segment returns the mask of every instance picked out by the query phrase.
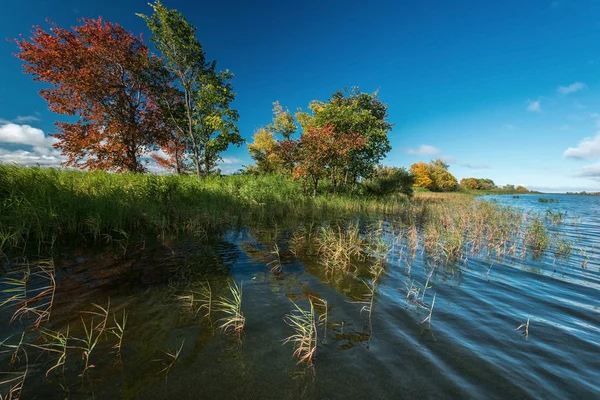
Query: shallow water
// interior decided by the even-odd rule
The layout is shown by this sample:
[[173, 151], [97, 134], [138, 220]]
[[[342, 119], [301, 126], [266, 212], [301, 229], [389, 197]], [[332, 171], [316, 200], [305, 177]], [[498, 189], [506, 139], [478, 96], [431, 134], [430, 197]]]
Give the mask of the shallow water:
[[[522, 259], [510, 256], [501, 261], [470, 257], [464, 265], [439, 268], [432, 273], [424, 296], [422, 290], [431, 271], [420, 251], [412, 261], [401, 257], [395, 246], [388, 256], [385, 275], [378, 281], [371, 316], [357, 302], [366, 294], [366, 287], [357, 277], [347, 274], [326, 275], [322, 266], [310, 257], [295, 257], [287, 248], [289, 232], [282, 229], [239, 229], [208, 238], [189, 238], [155, 246], [133, 245], [125, 258], [116, 247], [113, 251], [84, 249], [55, 256], [57, 290], [48, 329], [65, 330], [68, 324], [72, 336], [84, 337], [81, 318], [89, 322], [93, 302], [106, 307], [110, 298], [110, 324], [126, 310], [129, 315], [120, 356], [116, 355], [114, 335], [104, 333], [90, 356], [90, 367], [83, 377], [81, 351], [69, 349], [64, 374], [53, 372], [43, 379], [57, 356], [28, 349], [29, 365], [22, 399], [105, 398], [181, 399], [212, 398], [256, 399], [341, 398], [364, 399], [407, 398], [596, 398], [600, 397], [600, 258], [600, 197], [538, 195], [487, 197], [483, 199], [537, 213], [568, 212], [566, 221], [550, 228], [572, 239], [576, 250], [567, 258], [555, 258], [550, 254]], [[242, 309], [247, 321], [241, 341], [216, 329], [216, 313], [210, 322], [176, 299], [208, 280], [215, 296], [227, 295], [227, 281], [232, 278], [243, 287]], [[314, 369], [296, 363], [293, 346], [282, 342], [294, 332], [282, 318], [294, 310], [292, 300], [307, 310], [307, 297], [326, 299], [328, 306], [327, 332], [321, 325]], [[27, 319], [3, 324], [2, 339], [14, 334], [6, 343], [17, 343]], [[282, 271], [271, 273], [272, 247], [277, 242], [281, 250]], [[407, 299], [407, 287], [420, 287], [420, 303]], [[181, 348], [180, 355], [170, 369], [168, 354]], [[556, 197], [559, 203], [538, 203], [538, 197]], [[515, 329], [529, 319], [528, 336]], [[427, 317], [435, 294], [431, 323], [422, 321]], [[5, 308], [1, 317], [7, 322], [13, 310]], [[16, 362], [12, 372], [18, 372], [24, 363]], [[8, 352], [1, 364], [8, 364]]]

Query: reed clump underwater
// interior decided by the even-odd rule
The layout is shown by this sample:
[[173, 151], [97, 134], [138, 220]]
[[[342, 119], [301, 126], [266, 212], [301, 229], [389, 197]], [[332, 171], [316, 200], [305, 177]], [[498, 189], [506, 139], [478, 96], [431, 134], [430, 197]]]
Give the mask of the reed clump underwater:
[[[63, 296], [54, 263], [64, 245], [93, 245], [118, 247], [125, 260], [137, 241], [149, 235], [170, 243], [167, 239], [197, 235], [201, 241], [211, 233], [222, 233], [234, 227], [243, 227], [254, 231], [263, 253], [265, 273], [276, 276], [284, 272], [291, 259], [298, 260], [315, 276], [359, 287], [360, 295], [351, 301], [366, 321], [368, 338], [372, 333], [371, 315], [376, 311], [379, 293], [378, 287], [388, 272], [388, 258], [393, 257], [411, 269], [412, 260], [421, 256], [429, 269], [423, 282], [406, 278], [406, 304], [414, 305], [421, 321], [431, 329], [436, 298], [441, 299], [432, 283], [440, 270], [461, 268], [472, 257], [484, 257], [493, 262], [506, 257], [524, 258], [529, 254], [538, 257], [548, 254], [564, 257], [573, 252], [571, 240], [552, 231], [551, 227], [564, 222], [566, 215], [549, 212], [544, 215], [533, 215], [459, 193], [418, 192], [412, 198], [396, 194], [379, 197], [348, 193], [331, 195], [325, 181], [318, 196], [304, 196], [301, 183], [278, 175], [210, 177], [202, 179], [187, 176], [123, 174], [19, 167], [0, 165], [0, 261], [3, 271], [0, 277], [0, 311], [9, 317], [9, 324], [23, 326], [23, 335], [14, 335], [0, 342], [0, 352], [10, 359], [10, 378], [0, 381], [0, 395], [19, 397], [34, 358], [45, 360], [44, 374], [69, 387], [70, 371], [78, 371], [78, 378], [88, 378], [100, 364], [100, 355], [110, 350], [118, 362], [131, 357], [129, 340], [136, 340], [135, 313], [107, 298], [104, 303], [90, 303], [70, 325], [64, 314], [56, 319], [57, 299]], [[242, 342], [248, 316], [243, 312], [245, 302], [254, 301], [245, 294], [242, 302], [242, 281], [224, 280], [220, 285], [190, 276], [170, 297], [193, 318], [206, 326], [205, 335], [217, 335], [215, 326]], [[320, 347], [328, 340], [328, 301], [308, 294], [308, 309], [297, 304], [283, 318], [290, 334], [281, 340], [294, 345], [293, 357], [300, 363], [314, 368]], [[159, 353], [162, 369], [156, 373], [166, 377], [186, 357], [185, 339], [176, 339]], [[156, 354], [143, 354], [139, 356], [146, 364], [156, 360]], [[214, 312], [221, 318], [212, 322]]]

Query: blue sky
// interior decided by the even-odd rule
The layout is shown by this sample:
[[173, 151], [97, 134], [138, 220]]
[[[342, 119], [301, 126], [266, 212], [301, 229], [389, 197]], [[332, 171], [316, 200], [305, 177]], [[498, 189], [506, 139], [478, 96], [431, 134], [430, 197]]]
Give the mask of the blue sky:
[[[183, 0], [164, 0], [164, 4], [182, 11], [198, 29], [198, 37], [210, 59], [216, 59], [220, 69], [229, 68], [235, 75], [233, 83], [238, 95], [234, 105], [240, 113], [239, 129], [244, 137], [250, 140], [255, 129], [270, 122], [272, 101], [278, 100], [292, 111], [315, 99], [326, 100], [336, 89], [357, 84], [364, 92], [379, 89], [380, 98], [389, 105], [389, 118], [395, 125], [390, 137], [393, 148], [384, 163], [408, 168], [412, 163], [440, 157], [451, 163], [450, 171], [457, 177], [489, 177], [499, 184], [519, 184], [547, 191], [600, 190], [600, 1], [557, 0], [485, 2], [437, 0], [422, 2], [376, 1], [243, 1], [215, 2]], [[20, 160], [23, 164], [56, 164], [61, 155], [49, 147], [53, 141], [46, 136], [54, 131], [53, 123], [65, 117], [51, 113], [37, 93], [43, 86], [22, 73], [20, 60], [13, 56], [15, 44], [2, 40], [0, 46], [0, 161]], [[0, 8], [0, 38], [14, 38], [50, 18], [61, 26], [75, 26], [77, 17], [102, 17], [122, 25], [135, 34], [150, 35], [136, 12], [151, 13], [146, 0], [61, 1], [4, 1]], [[251, 162], [245, 146], [227, 151], [223, 171], [233, 171]]]

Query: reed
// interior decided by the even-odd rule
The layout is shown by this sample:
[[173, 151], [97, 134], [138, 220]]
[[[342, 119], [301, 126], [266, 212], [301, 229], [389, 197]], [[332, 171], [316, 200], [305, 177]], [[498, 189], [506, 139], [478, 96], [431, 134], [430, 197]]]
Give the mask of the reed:
[[406, 287], [406, 300], [415, 302], [416, 303], [418, 302], [420, 293], [421, 293], [421, 289], [417, 284], [416, 286], [414, 280], [412, 280], [407, 282], [405, 281], [404, 283]]
[[46, 371], [46, 379], [53, 370], [61, 368], [63, 377], [65, 372], [65, 364], [67, 356], [68, 342], [70, 337], [69, 334], [69, 326], [67, 326], [65, 333], [48, 329], [41, 329], [41, 335], [46, 342], [42, 345], [36, 345], [32, 344], [31, 346], [57, 356], [57, 358], [53, 365]]
[[548, 209], [545, 215], [547, 220], [551, 221], [554, 226], [564, 222], [566, 219], [567, 213], [565, 212], [551, 211], [553, 210]]
[[292, 313], [287, 314], [284, 318], [285, 323], [293, 329], [295, 333], [284, 340], [284, 344], [293, 343], [295, 349], [293, 355], [298, 360], [298, 364], [304, 363], [308, 366], [313, 366], [316, 357], [318, 333], [317, 330], [317, 321], [315, 318], [315, 309], [312, 301], [309, 297], [309, 310], [304, 310], [292, 301], [295, 309]]
[[24, 371], [20, 372], [5, 372], [0, 374], [7, 376], [0, 381], [0, 387], [8, 386], [8, 391], [0, 394], [0, 400], [20, 400], [22, 392], [24, 387], [25, 381], [29, 371], [29, 362], [28, 355], [25, 349], [21, 347], [20, 350], [24, 356], [25, 362], [25, 367]]
[[[199, 296], [198, 301], [199, 305], [196, 314], [203, 311], [202, 316], [210, 320], [212, 309], [212, 290], [209, 282], [208, 281], [204, 282], [200, 282], [201, 289], [199, 291]], [[241, 292], [240, 295], [241, 298]]]
[[114, 326], [108, 331], [116, 337], [117, 343], [113, 347], [116, 351], [117, 356], [120, 358], [121, 356], [121, 352], [127, 321], [128, 315], [126, 310], [124, 308], [120, 321], [117, 320], [116, 314], [113, 314]]
[[539, 216], [535, 216], [526, 230], [525, 237], [525, 241], [526, 245], [531, 247], [534, 251], [540, 253], [544, 251], [550, 245], [551, 239], [549, 234], [543, 222]]
[[377, 280], [372, 278], [370, 282], [366, 280], [360, 280], [366, 288], [366, 291], [359, 299], [352, 302], [358, 304], [362, 305], [360, 310], [361, 316], [363, 312], [367, 314], [367, 322], [366, 326], [368, 330], [369, 339], [372, 334], [373, 329], [372, 320], [372, 314], [374, 307], [375, 298], [377, 293]]
[[29, 290], [28, 296], [33, 294], [22, 302], [13, 315], [10, 322], [16, 319], [21, 319], [24, 315], [33, 314], [35, 318], [33, 326], [37, 328], [44, 322], [50, 320], [51, 311], [53, 306], [56, 288], [56, 282], [54, 276], [54, 265], [52, 261], [42, 261], [38, 263], [39, 271], [33, 272], [29, 276], [37, 277], [46, 282], [43, 286]]
[[519, 331], [519, 330], [524, 328], [524, 330], [522, 334], [525, 338], [528, 338], [529, 331], [530, 319], [528, 318], [526, 322], [518, 326], [515, 330]]
[[24, 340], [25, 336], [25, 332], [23, 332], [20, 337], [19, 342], [15, 344], [8, 343], [8, 341], [12, 336], [7, 338], [0, 342], [0, 348], [6, 348], [9, 350], [2, 350], [0, 353], [7, 353], [11, 354], [10, 365], [14, 366], [22, 361], [19, 354], [22, 354], [24, 359], [24, 371], [20, 372], [0, 372], [0, 375], [7, 376], [4, 378], [0, 378], [0, 387], [8, 387], [7, 391], [0, 392], [0, 399], [19, 399], [29, 370], [29, 359], [28, 354], [25, 348], [25, 344]]
[[321, 343], [327, 343], [328, 316], [329, 312], [328, 303], [326, 299], [310, 296], [311, 302], [315, 308], [318, 315], [317, 326], [323, 326], [323, 333]]
[[366, 247], [365, 241], [361, 236], [357, 224], [350, 224], [344, 228], [338, 225], [337, 229], [330, 226], [321, 228], [317, 237], [318, 251], [321, 260], [330, 272], [337, 270], [357, 270], [353, 263], [364, 259], [364, 250]]
[[217, 311], [225, 314], [225, 317], [218, 320], [219, 328], [226, 332], [233, 332], [239, 339], [245, 325], [245, 318], [242, 312], [242, 285], [238, 286], [236, 282], [234, 281], [228, 285], [231, 297], [222, 297], [215, 303]]
[[383, 227], [383, 220], [380, 220], [378, 226], [370, 232], [369, 243], [370, 250], [369, 254], [374, 260], [369, 266], [369, 271], [374, 279], [377, 280], [385, 273], [385, 268], [387, 264], [387, 258], [392, 246], [391, 247], [390, 241], [386, 236], [386, 232]]
[[158, 361], [162, 361], [166, 366], [156, 374], [165, 373], [165, 383], [167, 383], [169, 373], [173, 367], [177, 362], [179, 358], [185, 342], [185, 338], [179, 347], [174, 350], [163, 351], [167, 358], [166, 360], [155, 360]]
[[10, 306], [14, 304], [19, 304], [27, 299], [27, 281], [29, 277], [28, 274], [23, 272], [23, 276], [20, 278], [13, 278], [9, 276], [5, 276], [2, 280], [2, 286], [6, 288], [0, 291], [3, 297], [3, 301], [0, 304], [0, 309], [6, 306]]
[[282, 264], [279, 246], [277, 243], [273, 244], [273, 250], [270, 252], [274, 257], [275, 258], [266, 264], [271, 267], [271, 272], [275, 273], [276, 272], [280, 272], [282, 268]]
[[[39, 328], [42, 323], [49, 321], [53, 305], [56, 288], [56, 282], [54, 276], [54, 265], [52, 260], [43, 260], [37, 262], [33, 267], [28, 263], [17, 265], [17, 270], [7, 274], [1, 282], [5, 288], [0, 291], [3, 299], [0, 304], [0, 308], [9, 307], [14, 307], [15, 309], [10, 319], [9, 324], [17, 320], [21, 321], [25, 318], [33, 317], [33, 328]], [[10, 275], [20, 275], [19, 279]]]
[[424, 320], [419, 323], [422, 324], [425, 322], [428, 322], [428, 326], [431, 327], [432, 316], [434, 308], [436, 298], [436, 294], [434, 294], [431, 306], [429, 308], [429, 313], [427, 317]]
[[[110, 298], [106, 308], [94, 303], [91, 305], [96, 309], [92, 311], [86, 311], [82, 313], [91, 315], [88, 327], [83, 317], [81, 317], [82, 325], [84, 332], [84, 338], [79, 338], [75, 337], [72, 339], [80, 344], [73, 347], [82, 351], [82, 357], [84, 361], [84, 369], [81, 376], [85, 375], [89, 369], [95, 367], [89, 363], [92, 354], [99, 342], [101, 337], [105, 331], [109, 317], [110, 303]], [[95, 324], [95, 318], [99, 316], [99, 322]]]

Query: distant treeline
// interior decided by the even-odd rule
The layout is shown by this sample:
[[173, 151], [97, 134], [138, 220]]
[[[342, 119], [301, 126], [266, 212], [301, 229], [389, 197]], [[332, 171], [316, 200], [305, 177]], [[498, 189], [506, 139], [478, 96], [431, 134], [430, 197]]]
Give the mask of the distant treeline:
[[583, 191], [579, 192], [566, 192], [567, 195], [578, 195], [595, 196], [600, 196], [600, 192], [590, 192]]
[[528, 189], [520, 185], [517, 186], [508, 184], [501, 187], [498, 187], [493, 180], [485, 178], [463, 178], [459, 183], [455, 177], [448, 171], [449, 164], [439, 158], [428, 163], [420, 162], [411, 165], [409, 171], [414, 178], [415, 186], [427, 189], [433, 191], [452, 191], [465, 190], [469, 191], [473, 190], [494, 192], [511, 193], [530, 193]]
[[528, 189], [521, 185], [517, 185], [517, 186], [509, 184], [499, 187], [490, 179], [476, 178], [463, 178], [460, 182], [461, 188], [468, 190], [477, 190], [496, 191], [498, 190], [513, 193], [526, 193], [530, 192]]

